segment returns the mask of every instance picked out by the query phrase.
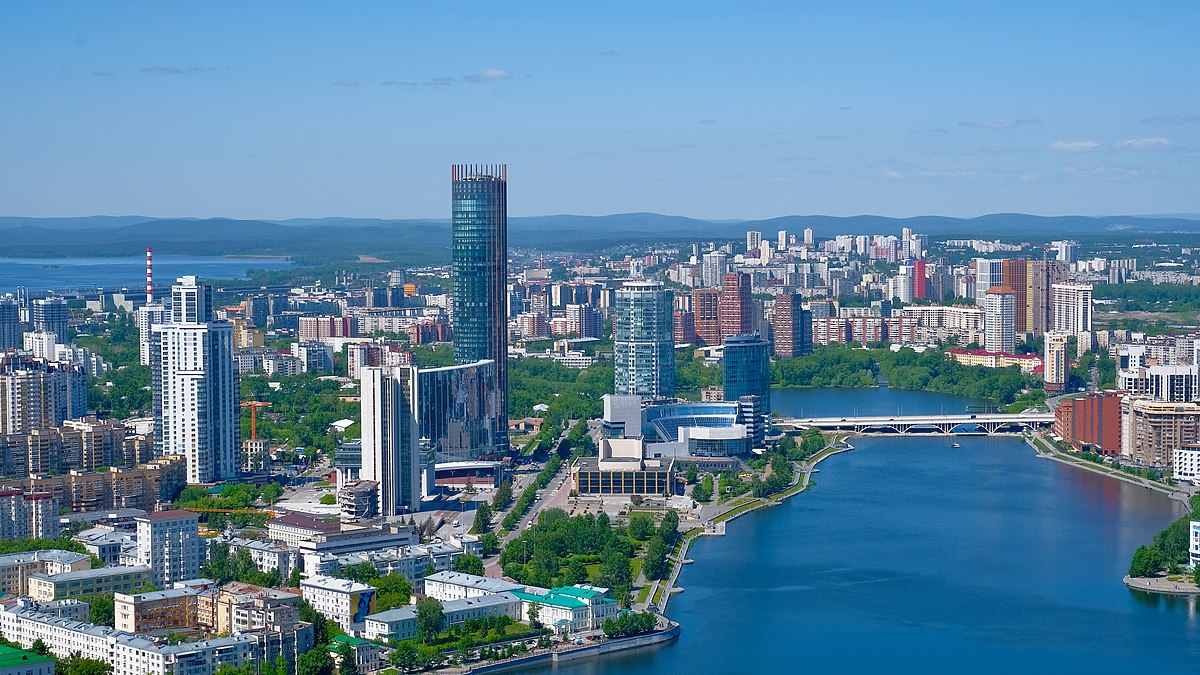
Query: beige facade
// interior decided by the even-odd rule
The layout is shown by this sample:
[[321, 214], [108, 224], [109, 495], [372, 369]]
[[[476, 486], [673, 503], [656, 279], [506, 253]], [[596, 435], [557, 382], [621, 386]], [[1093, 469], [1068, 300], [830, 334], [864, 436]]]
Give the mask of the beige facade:
[[58, 598], [75, 597], [85, 595], [115, 593], [128, 593], [145, 586], [152, 581], [150, 568], [144, 566], [128, 567], [115, 566], [91, 570], [68, 572], [50, 575], [42, 573], [32, 574], [28, 580], [28, 595], [36, 601], [50, 601]]
[[1121, 453], [1124, 459], [1140, 466], [1164, 469], [1172, 465], [1174, 451], [1186, 445], [1193, 445], [1200, 441], [1200, 404], [1156, 401], [1149, 399], [1128, 397], [1122, 403], [1122, 444]]
[[299, 621], [299, 611], [296, 606], [300, 598], [299, 594], [238, 582], [231, 582], [222, 587], [206, 590], [197, 595], [196, 616], [197, 625], [211, 632], [222, 634], [259, 630], [291, 625]]
[[99, 510], [118, 508], [136, 508], [152, 512], [158, 502], [168, 500], [186, 484], [186, 463], [181, 456], [160, 457], [136, 468], [111, 468], [107, 471], [91, 472], [71, 471], [67, 474], [7, 481], [4, 483], [27, 491], [49, 492], [58, 500], [59, 504], [74, 511]]
[[190, 588], [184, 588], [136, 594], [114, 593], [114, 626], [117, 630], [133, 633], [142, 633], [160, 630], [187, 629], [195, 628], [197, 619], [198, 592]]
[[59, 550], [43, 550], [38, 551], [0, 555], [0, 593], [15, 596], [28, 595], [29, 578], [34, 574], [55, 575], [70, 572], [77, 572], [91, 569], [91, 555]]

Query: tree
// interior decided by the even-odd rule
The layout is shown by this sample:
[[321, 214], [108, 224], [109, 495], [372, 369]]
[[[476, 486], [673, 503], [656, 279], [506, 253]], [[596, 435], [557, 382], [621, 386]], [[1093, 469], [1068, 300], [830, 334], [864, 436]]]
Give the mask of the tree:
[[363, 583], [370, 583], [370, 581], [380, 576], [379, 570], [370, 562], [364, 562], [358, 564], [345, 566], [341, 568], [339, 573], [341, 577]]
[[1143, 546], [1137, 548], [1131, 562], [1128, 574], [1132, 577], [1145, 577], [1152, 576], [1159, 571], [1162, 566], [1162, 556], [1158, 549], [1152, 546]]
[[299, 610], [300, 620], [312, 624], [314, 632], [314, 644], [318, 646], [323, 646], [328, 644], [330, 636], [325, 617], [314, 609], [307, 601], [302, 598], [297, 601], [297, 607]]
[[644, 541], [650, 538], [654, 534], [655, 530], [653, 519], [648, 514], [637, 512], [630, 515], [628, 527], [630, 536], [640, 541]]
[[436, 573], [436, 569], [432, 563], [427, 563], [422, 571], [421, 576], [424, 578], [432, 575]]
[[380, 612], [403, 606], [408, 604], [413, 590], [411, 581], [396, 572], [373, 579], [367, 583], [378, 589], [375, 602], [375, 611]]
[[484, 568], [482, 560], [478, 556], [470, 555], [462, 555], [455, 559], [453, 566], [454, 571], [469, 574], [480, 576], [484, 576]]
[[34, 641], [31, 647], [31, 651], [43, 656], [50, 656], [51, 654], [47, 645], [39, 638]]
[[399, 644], [389, 655], [389, 662], [396, 668], [405, 673], [410, 672], [416, 668], [418, 664], [418, 653], [415, 646], [412, 642], [406, 641]]
[[480, 538], [480, 542], [483, 548], [484, 555], [489, 555], [495, 552], [499, 549], [499, 537], [493, 532], [486, 532]]
[[540, 627], [539, 617], [541, 608], [540, 603], [536, 602], [532, 602], [529, 606], [527, 613], [528, 620], [531, 627], [536, 628]]
[[76, 651], [71, 653], [68, 658], [59, 660], [56, 664], [56, 673], [63, 675], [111, 675], [113, 669], [112, 665], [104, 661], [82, 657], [80, 653]]
[[445, 618], [442, 603], [434, 598], [425, 597], [418, 601], [416, 605], [417, 613], [415, 620], [418, 636], [423, 643], [428, 643], [440, 635], [445, 626]]
[[698, 467], [694, 464], [690, 464], [687, 470], [686, 475], [686, 479], [687, 483], [693, 485], [697, 482], [699, 476]]
[[89, 603], [89, 622], [98, 625], [102, 625], [112, 627], [114, 624], [114, 618], [115, 608], [113, 594], [95, 594], [86, 596], [82, 599]]
[[335, 665], [324, 643], [319, 643], [316, 647], [302, 654], [297, 661], [296, 675], [334, 675]]
[[646, 555], [643, 570], [645, 577], [650, 580], [661, 579], [665, 574], [667, 570], [666, 558], [668, 550], [667, 545], [660, 536], [656, 536], [648, 542], [646, 549]]
[[659, 527], [658, 534], [669, 547], [677, 541], [679, 534], [678, 530], [679, 524], [678, 513], [673, 509], [668, 509], [663, 518]]
[[299, 587], [301, 580], [301, 571], [298, 566], [291, 571], [288, 580], [287, 587], [295, 588]]
[[493, 514], [491, 508], [488, 503], [482, 501], [477, 503], [474, 520], [470, 533], [478, 534], [482, 534], [490, 529], [490, 523]]
[[572, 557], [569, 561], [566, 569], [563, 575], [563, 582], [567, 584], [576, 584], [588, 582], [589, 574], [585, 563], [578, 557]]
[[348, 641], [338, 641], [336, 649], [338, 656], [338, 675], [360, 675], [360, 671], [358, 667], [355, 651]]

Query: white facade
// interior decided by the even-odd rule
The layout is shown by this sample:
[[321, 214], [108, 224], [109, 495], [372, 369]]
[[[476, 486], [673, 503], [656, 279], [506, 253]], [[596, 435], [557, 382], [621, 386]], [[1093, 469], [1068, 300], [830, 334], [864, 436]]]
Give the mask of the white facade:
[[1189, 565], [1194, 568], [1200, 565], [1200, 521], [1190, 521], [1189, 556]]
[[350, 580], [318, 575], [314, 575], [301, 582], [302, 597], [318, 612], [334, 621], [345, 631], [353, 630], [359, 624], [372, 612], [377, 589], [371, 586]]
[[[452, 626], [468, 620], [496, 616], [508, 616], [518, 621], [524, 618], [521, 613], [522, 602], [511, 593], [499, 593], [446, 601], [442, 602], [443, 612], [447, 626]], [[383, 637], [396, 640], [411, 640], [417, 637], [415, 604], [367, 616], [365, 622], [364, 637], [370, 641]]]
[[992, 287], [984, 294], [985, 340], [984, 349], [991, 352], [1013, 353], [1015, 349], [1015, 296], [1010, 290], [999, 287]]
[[518, 590], [523, 590], [525, 586], [498, 579], [463, 573], [446, 571], [433, 574], [424, 578], [424, 594], [444, 602]]
[[58, 521], [58, 500], [49, 492], [27, 492], [13, 489], [0, 489], [0, 540], [14, 540], [32, 538], [50, 539], [57, 538], [61, 528]]
[[151, 357], [152, 326], [163, 323], [166, 316], [166, 308], [160, 304], [148, 304], [138, 309], [135, 315], [136, 324], [139, 331], [139, 360], [142, 365], [150, 365]]
[[148, 514], [135, 518], [137, 529], [137, 564], [151, 567], [155, 585], [162, 586], [199, 577], [201, 564], [204, 554], [198, 535], [198, 514], [183, 510], [173, 510]]
[[1200, 446], [1184, 446], [1173, 451], [1173, 468], [1175, 480], [1182, 482], [1189, 482], [1194, 485], [1200, 486]]
[[379, 486], [379, 514], [386, 517], [417, 511], [421, 497], [419, 444], [416, 399], [416, 368], [411, 366], [365, 367], [360, 370], [361, 388], [362, 466], [359, 478], [377, 482]]
[[1072, 335], [1092, 330], [1092, 284], [1083, 284], [1064, 283], [1051, 285], [1051, 330]]

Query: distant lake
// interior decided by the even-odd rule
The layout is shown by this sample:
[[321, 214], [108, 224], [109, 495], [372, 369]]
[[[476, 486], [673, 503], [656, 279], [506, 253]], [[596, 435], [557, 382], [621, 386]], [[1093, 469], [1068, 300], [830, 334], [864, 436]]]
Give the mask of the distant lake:
[[[49, 258], [28, 259], [0, 258], [0, 293], [12, 293], [19, 285], [34, 290], [101, 287], [108, 291], [126, 288], [132, 291], [142, 291], [145, 281], [145, 259], [140, 256], [126, 257]], [[280, 270], [292, 267], [292, 261], [276, 259], [245, 259], [214, 256], [179, 256], [157, 255], [154, 259], [155, 286], [167, 285], [179, 277], [189, 275], [215, 279], [244, 279], [248, 269]]]

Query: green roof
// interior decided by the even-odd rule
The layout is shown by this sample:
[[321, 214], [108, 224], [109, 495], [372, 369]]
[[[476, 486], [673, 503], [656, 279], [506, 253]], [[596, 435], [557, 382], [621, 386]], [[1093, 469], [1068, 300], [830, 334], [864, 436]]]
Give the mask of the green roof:
[[366, 640], [354, 637], [344, 634], [340, 634], [331, 639], [332, 642], [343, 642], [348, 644], [351, 646], [356, 647], [360, 645], [368, 643], [368, 641]]
[[13, 668], [18, 668], [33, 664], [51, 662], [53, 659], [29, 651], [25, 651], [4, 645], [0, 645], [0, 670], [5, 670]]
[[586, 589], [575, 586], [566, 586], [562, 587], [557, 587], [550, 590], [551, 595], [559, 594], [573, 597], [590, 599], [600, 595], [600, 592], [594, 589]]
[[522, 600], [530, 602], [536, 602], [543, 605], [562, 607], [573, 609], [588, 606], [587, 603], [577, 598], [556, 594], [552, 591], [545, 595], [534, 594], [512, 590], [512, 594]]

